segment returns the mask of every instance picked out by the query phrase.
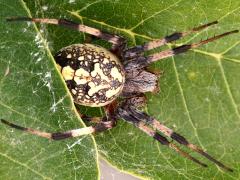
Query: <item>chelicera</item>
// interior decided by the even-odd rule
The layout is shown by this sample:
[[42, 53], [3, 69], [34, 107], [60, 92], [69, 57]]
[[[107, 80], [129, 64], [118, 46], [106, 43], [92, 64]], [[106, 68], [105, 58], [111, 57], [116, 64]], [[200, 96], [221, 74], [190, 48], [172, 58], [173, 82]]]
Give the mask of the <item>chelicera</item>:
[[[204, 29], [218, 23], [216, 21], [197, 27], [185, 32], [180, 32], [174, 33], [161, 39], [154, 40], [138, 46], [132, 47], [127, 47], [127, 42], [123, 37], [103, 32], [97, 29], [63, 19], [51, 19], [20, 17], [14, 17], [6, 19], [9, 21], [27, 21], [57, 25], [77, 30], [107, 41], [112, 44], [112, 48], [108, 50], [102, 47], [91, 44], [75, 44], [62, 48], [55, 56], [56, 64], [63, 77], [76, 104], [94, 107], [105, 107], [105, 117], [90, 117], [80, 114], [82, 118], [85, 122], [96, 123], [88, 127], [71, 130], [65, 132], [49, 133], [19, 126], [2, 119], [1, 122], [9, 126], [35, 135], [54, 140], [60, 140], [72, 137], [76, 137], [93, 133], [98, 133], [113, 128], [116, 124], [119, 118], [131, 123], [139, 129], [162, 144], [167, 146], [186, 158], [187, 158], [204, 167], [208, 166], [179, 148], [176, 143], [185, 146], [207, 158], [218, 166], [229, 171], [234, 171], [211, 156], [205, 151], [199, 147], [191, 143], [184, 137], [166, 126], [153, 117], [140, 110], [147, 100], [143, 93], [150, 92], [155, 92], [158, 88], [158, 75], [148, 71], [146, 67], [153, 62], [182, 53], [223, 37], [239, 31], [235, 30], [221, 34], [196, 43], [184, 45], [147, 56], [144, 55], [144, 52], [164, 45], [171, 42], [179, 39], [187, 35]], [[169, 137], [173, 141], [168, 141]]]

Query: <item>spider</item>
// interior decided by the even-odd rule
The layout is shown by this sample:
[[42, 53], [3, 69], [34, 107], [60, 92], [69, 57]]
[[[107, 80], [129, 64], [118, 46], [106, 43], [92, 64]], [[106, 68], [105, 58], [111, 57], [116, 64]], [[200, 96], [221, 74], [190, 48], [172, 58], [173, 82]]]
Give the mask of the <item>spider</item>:
[[105, 113], [104, 117], [90, 117], [83, 114], [79, 113], [83, 120], [89, 123], [93, 123], [91, 126], [62, 132], [49, 133], [29, 128], [21, 127], [1, 118], [1, 122], [13, 128], [27, 132], [31, 134], [54, 140], [60, 140], [72, 137], [76, 137], [93, 133], [98, 133], [113, 128], [116, 124], [118, 119], [122, 119], [132, 124], [136, 127], [162, 144], [172, 149], [182, 156], [204, 167], [208, 166], [200, 161], [181, 149], [177, 144], [185, 146], [203, 156], [214, 163], [218, 166], [228, 171], [234, 170], [218, 161], [201, 148], [189, 142], [186, 138], [164, 125], [155, 118], [150, 116], [140, 109], [146, 104], [146, 98], [143, 93], [150, 92], [155, 92], [158, 88], [158, 75], [145, 69], [148, 65], [159, 60], [180, 54], [233, 33], [237, 33], [238, 30], [227, 32], [196, 43], [183, 45], [146, 56], [144, 52], [160, 47], [188, 35], [202, 30], [219, 22], [216, 21], [202, 25], [185, 32], [177, 32], [163, 38], [151, 41], [144, 44], [132, 47], [127, 47], [127, 41], [121, 36], [104, 32], [94, 28], [63, 19], [36, 18], [22, 17], [9, 17], [6, 21], [29, 21], [37, 23], [41, 23], [52, 24], [69, 28], [86, 33], [111, 43], [112, 47], [108, 49], [92, 44], [75, 44], [62, 48], [54, 57], [58, 68], [73, 98], [75, 104], [93, 107], [104, 107]]

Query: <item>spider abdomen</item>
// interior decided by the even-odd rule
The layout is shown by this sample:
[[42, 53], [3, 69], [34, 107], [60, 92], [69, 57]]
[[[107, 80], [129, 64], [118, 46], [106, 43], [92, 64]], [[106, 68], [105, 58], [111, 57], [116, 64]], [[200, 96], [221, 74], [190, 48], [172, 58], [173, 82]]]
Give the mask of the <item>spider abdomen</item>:
[[74, 99], [75, 103], [87, 106], [97, 107], [104, 106], [110, 103], [115, 99], [116, 99], [121, 92], [123, 88], [125, 80], [124, 70], [118, 58], [113, 54], [104, 48], [102, 47], [90, 44], [75, 44], [63, 48], [55, 55], [55, 59], [59, 67], [61, 73]]

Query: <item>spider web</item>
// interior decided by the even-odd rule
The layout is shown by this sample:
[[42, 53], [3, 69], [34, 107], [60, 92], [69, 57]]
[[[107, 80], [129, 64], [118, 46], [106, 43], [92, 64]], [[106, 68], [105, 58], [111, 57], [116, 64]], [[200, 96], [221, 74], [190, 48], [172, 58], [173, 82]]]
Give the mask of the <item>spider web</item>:
[[[151, 68], [165, 71], [160, 80], [161, 93], [152, 95], [148, 94], [148, 104], [146, 111], [197, 144], [235, 169], [235, 173], [225, 173], [211, 164], [208, 169], [204, 169], [184, 159], [165, 147], [163, 147], [129, 124], [120, 121], [117, 127], [110, 131], [97, 135], [96, 138], [99, 154], [120, 169], [142, 177], [154, 179], [203, 179], [208, 178], [237, 179], [239, 172], [239, 145], [238, 130], [240, 126], [240, 113], [239, 72], [240, 66], [239, 41], [239, 35], [233, 35], [182, 55], [155, 63]], [[72, 110], [73, 106], [62, 82], [55, 70], [49, 48], [53, 54], [59, 49], [69, 44], [82, 42], [89, 37], [80, 33], [53, 26], [40, 26], [36, 29], [31, 25], [25, 23], [14, 25], [7, 25], [1, 20], [1, 33], [8, 31], [0, 45], [1, 57], [1, 80], [0, 89], [1, 95], [0, 116], [30, 127], [38, 127], [44, 130], [54, 131], [79, 127], [80, 122]], [[74, 1], [70, 0], [60, 4], [56, 1], [27, 2], [25, 8], [29, 9], [32, 15], [36, 17], [60, 17], [70, 19], [111, 32], [118, 33], [128, 38], [130, 45], [141, 44], [146, 41], [167, 35], [178, 30], [186, 30], [197, 25], [215, 20], [219, 20], [219, 25], [200, 33], [185, 38], [177, 43], [196, 42], [202, 39], [230, 30], [239, 29], [240, 18], [239, 14], [240, 4], [237, 0], [190, 1], [184, 0], [175, 1], [141, 0], [132, 1], [122, 0], [109, 1], [105, 0], [87, 1]], [[9, 176], [13, 177], [20, 176], [30, 179], [34, 173], [31, 169], [36, 171], [49, 178], [67, 177], [71, 179], [75, 177], [84, 179], [97, 177], [96, 153], [94, 147], [94, 143], [90, 137], [54, 143], [10, 130], [0, 126], [1, 133], [0, 158], [0, 173], [5, 177]], [[26, 10], [22, 7], [23, 3], [18, 4], [1, 2], [4, 7], [4, 16], [27, 15]], [[82, 111], [90, 115], [96, 114], [94, 110], [82, 107]], [[93, 43], [107, 46], [106, 42], [93, 39]], [[54, 167], [54, 171], [49, 171], [48, 166]], [[20, 153], [24, 152], [24, 157], [17, 157]], [[197, 154], [191, 154], [201, 159]], [[43, 32], [39, 36], [40, 28]], [[35, 157], [36, 151], [40, 154]], [[15, 161], [20, 163], [16, 166]]]

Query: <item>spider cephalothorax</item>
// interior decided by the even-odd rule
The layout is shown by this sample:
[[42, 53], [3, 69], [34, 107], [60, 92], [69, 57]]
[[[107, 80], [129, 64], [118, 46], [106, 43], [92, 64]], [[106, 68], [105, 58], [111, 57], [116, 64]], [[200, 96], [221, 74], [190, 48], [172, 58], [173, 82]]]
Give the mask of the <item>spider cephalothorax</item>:
[[11, 123], [5, 120], [1, 119], [2, 122], [14, 128], [49, 139], [58, 140], [99, 132], [112, 128], [116, 125], [117, 119], [123, 119], [133, 124], [148, 135], [155, 139], [163, 145], [165, 145], [179, 153], [181, 155], [197, 163], [202, 166], [206, 167], [207, 165], [196, 159], [189, 154], [182, 150], [175, 144], [166, 138], [170, 138], [178, 143], [187, 147], [197, 152], [225, 170], [232, 171], [232, 169], [219, 162], [196, 145], [192, 144], [185, 138], [171, 129], [167, 127], [156, 119], [139, 110], [145, 103], [146, 99], [144, 95], [145, 92], [155, 92], [158, 88], [158, 76], [155, 74], [146, 70], [146, 67], [152, 62], [179, 54], [230, 34], [238, 32], [237, 30], [228, 32], [197, 43], [184, 45], [147, 56], [144, 55], [144, 52], [161, 46], [165, 44], [176, 40], [191, 33], [201, 30], [217, 23], [216, 21], [192, 29], [192, 30], [180, 33], [174, 33], [164, 38], [151, 41], [143, 45], [128, 48], [125, 39], [119, 36], [102, 32], [97, 29], [62, 19], [45, 19], [21, 17], [8, 18], [8, 21], [28, 21], [52, 24], [63, 26], [87, 33], [112, 43], [112, 48], [109, 50], [99, 46], [90, 44], [75, 44], [62, 48], [55, 56], [56, 63], [73, 97], [75, 103], [87, 106], [104, 107], [106, 116], [102, 117], [89, 117], [79, 114], [86, 122], [96, 123], [96, 125], [64, 132], [52, 133], [48, 133], [28, 128], [25, 128]]

